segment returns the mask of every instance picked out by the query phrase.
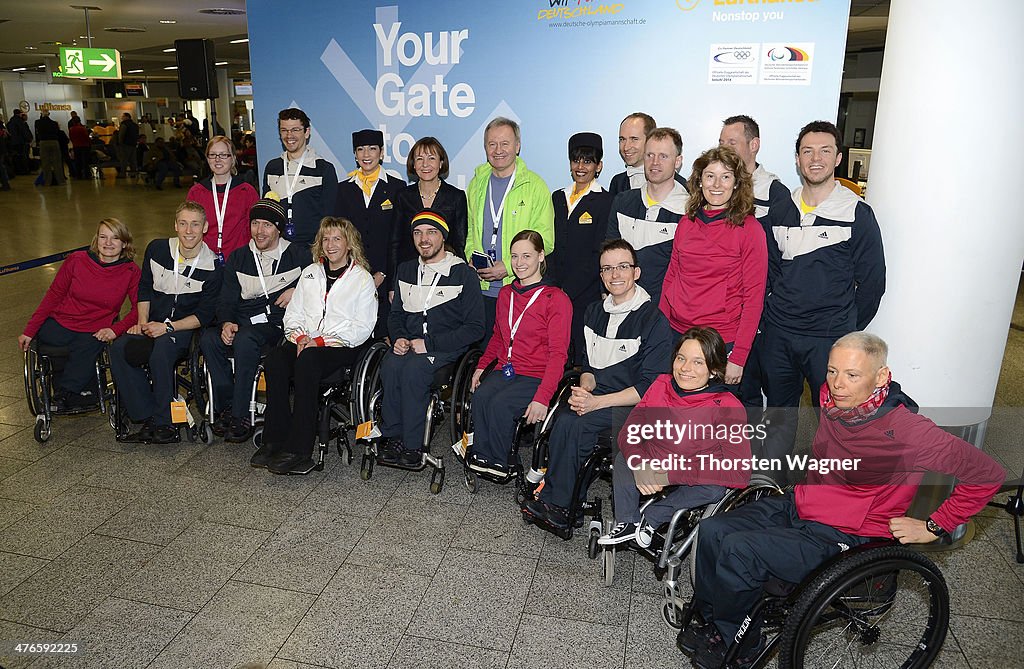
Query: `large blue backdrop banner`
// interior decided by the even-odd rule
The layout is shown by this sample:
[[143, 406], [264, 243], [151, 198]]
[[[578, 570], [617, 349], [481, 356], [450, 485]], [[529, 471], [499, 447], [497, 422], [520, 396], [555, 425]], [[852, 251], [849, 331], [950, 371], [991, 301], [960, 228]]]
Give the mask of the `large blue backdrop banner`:
[[796, 185], [793, 142], [801, 125], [814, 119], [836, 120], [850, 0], [517, 0], [490, 2], [459, 0], [363, 0], [348, 2], [250, 0], [247, 6], [259, 154], [263, 163], [282, 151], [276, 132], [276, 112], [291, 105], [304, 109], [312, 119], [312, 147], [336, 164], [340, 176], [354, 167], [350, 132], [363, 128], [380, 128], [385, 134], [385, 167], [404, 179], [408, 150], [417, 138], [432, 134], [441, 141], [452, 159], [449, 181], [464, 188], [475, 166], [484, 161], [483, 128], [497, 114], [517, 119], [523, 128], [522, 157], [554, 189], [570, 184], [566, 145], [570, 134], [588, 130], [602, 134], [606, 154], [602, 184], [623, 167], [617, 153], [618, 126], [622, 117], [636, 110], [650, 113], [662, 125], [679, 129], [684, 139], [683, 175], [699, 153], [716, 143], [722, 119], [733, 114], [751, 114], [762, 126], [761, 162], [792, 187]]

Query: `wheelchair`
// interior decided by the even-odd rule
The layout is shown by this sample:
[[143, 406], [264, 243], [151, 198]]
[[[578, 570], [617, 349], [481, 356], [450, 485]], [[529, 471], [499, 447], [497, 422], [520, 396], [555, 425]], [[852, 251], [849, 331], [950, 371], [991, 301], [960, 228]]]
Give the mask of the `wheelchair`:
[[[892, 540], [878, 540], [852, 548], [827, 561], [798, 585], [773, 579], [765, 585], [763, 598], [747, 616], [747, 620], [762, 619], [767, 645], [751, 666], [764, 667], [777, 649], [780, 667], [805, 667], [874, 666], [910, 669], [930, 667], [939, 654], [947, 634], [950, 612], [949, 593], [943, 574], [931, 560], [915, 550]], [[729, 648], [724, 666], [729, 667], [736, 659], [739, 644], [748, 627], [745, 623]], [[691, 600], [682, 612], [682, 623], [688, 624], [694, 608]]]
[[[430, 387], [420, 461], [418, 465], [409, 468], [394, 464], [383, 465], [417, 472], [431, 466], [430, 493], [439, 494], [443, 488], [445, 477], [444, 454], [432, 454], [431, 445], [437, 429], [448, 419], [450, 436], [457, 453], [467, 424], [471, 419], [469, 412], [470, 383], [482, 352], [476, 349], [470, 349], [453, 362], [437, 369]], [[354, 406], [363, 407], [360, 425], [376, 426], [381, 417], [382, 393], [381, 363], [389, 348], [385, 343], [379, 342], [372, 346], [364, 358], [365, 368], [357, 370], [358, 381]], [[363, 448], [361, 464], [361, 479], [369, 480], [377, 463], [377, 448], [379, 436], [375, 431], [369, 434], [357, 433], [357, 440]]]
[[[318, 394], [317, 427], [312, 456], [315, 464], [314, 471], [324, 471], [326, 456], [333, 441], [340, 457], [348, 464], [353, 463], [353, 451], [349, 431], [358, 431], [360, 425], [370, 420], [370, 408], [376, 400], [379, 420], [380, 391], [379, 384], [379, 361], [388, 348], [382, 341], [372, 341], [357, 347], [362, 350], [354, 367], [342, 368], [322, 379]], [[255, 449], [262, 447], [265, 403], [265, 389], [261, 383], [265, 369], [261, 354], [261, 361], [256, 370], [249, 407], [251, 423], [254, 429], [252, 443]], [[370, 390], [377, 387], [377, 396], [372, 396]]]
[[[202, 415], [207, 403], [203, 396], [204, 392], [202, 353], [199, 344], [200, 330], [193, 330], [186, 354], [176, 361], [174, 373], [176, 393], [185, 400], [186, 410], [186, 421], [174, 424], [180, 440], [183, 433], [187, 441], [193, 443], [198, 441], [209, 443], [208, 435], [196, 421], [189, 405], [196, 409], [196, 415]], [[112, 383], [113, 391], [110, 400], [109, 423], [114, 432], [115, 440], [119, 442], [127, 441], [132, 431], [132, 421], [123, 406], [116, 383]]]
[[[212, 377], [204, 356], [200, 353], [197, 359], [197, 377], [202, 385], [196, 390], [196, 396], [200, 401], [198, 407], [203, 417], [198, 426], [198, 435], [201, 442], [207, 444], [214, 440], [213, 425], [216, 419], [215, 410], [215, 402]], [[255, 430], [263, 423], [263, 413], [266, 407], [265, 396], [264, 366], [263, 361], [274, 345], [264, 345], [260, 351], [260, 361], [252, 380], [249, 407], [250, 424], [253, 428], [255, 437]], [[233, 348], [228, 354], [228, 358], [234, 370]]]
[[[35, 416], [34, 438], [39, 443], [45, 443], [52, 436], [52, 420], [55, 415], [72, 415], [94, 411], [95, 407], [85, 407], [61, 410], [54, 410], [53, 403], [56, 377], [63, 371], [64, 364], [69, 355], [69, 349], [65, 347], [57, 347], [39, 343], [37, 339], [33, 339], [24, 355], [24, 374], [25, 394], [29, 412]], [[108, 347], [104, 346], [95, 364], [95, 388], [97, 395], [99, 411], [105, 415], [108, 411], [112, 393], [110, 380]]]

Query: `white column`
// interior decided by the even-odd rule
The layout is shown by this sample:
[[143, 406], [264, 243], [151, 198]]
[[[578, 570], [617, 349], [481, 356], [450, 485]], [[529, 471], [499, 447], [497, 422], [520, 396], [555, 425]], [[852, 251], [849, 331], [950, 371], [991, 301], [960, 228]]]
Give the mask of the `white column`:
[[893, 375], [923, 407], [962, 407], [968, 411], [925, 413], [943, 425], [971, 425], [989, 418], [1024, 256], [1021, 160], [1024, 143], [1022, 76], [1019, 67], [1024, 5], [1020, 0], [930, 0], [892, 0], [879, 94], [867, 199], [875, 211], [882, 231], [887, 265], [887, 291], [870, 329], [888, 341]]

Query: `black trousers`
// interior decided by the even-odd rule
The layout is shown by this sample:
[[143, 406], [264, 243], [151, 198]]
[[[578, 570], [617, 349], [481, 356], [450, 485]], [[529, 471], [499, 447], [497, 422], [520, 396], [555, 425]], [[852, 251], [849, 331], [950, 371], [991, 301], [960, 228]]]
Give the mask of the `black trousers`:
[[511, 379], [505, 378], [498, 366], [492, 372], [485, 377], [473, 395], [472, 410], [474, 433], [472, 452], [485, 460], [502, 464], [509, 464], [513, 436], [516, 421], [523, 415], [540, 385], [541, 379], [517, 374]]
[[68, 347], [69, 356], [64, 365], [63, 371], [55, 385], [60, 389], [75, 393], [87, 390], [96, 391], [95, 363], [105, 345], [90, 333], [76, 332], [64, 327], [52, 318], [47, 318], [38, 331], [35, 338], [39, 343], [57, 347]]
[[[119, 391], [119, 396], [132, 420], [136, 422], [151, 418], [155, 425], [171, 425], [170, 404], [175, 394], [175, 366], [188, 352], [193, 333], [187, 330], [163, 335], [154, 339], [144, 335], [124, 335], [116, 339], [110, 347], [111, 370]], [[151, 387], [145, 368], [147, 364], [149, 368], [149, 376], [152, 380]]]
[[[239, 326], [231, 346], [224, 344], [219, 326], [206, 329], [201, 336], [200, 343], [213, 384], [212, 392], [215, 412], [231, 409], [231, 415], [236, 418], [243, 418], [249, 415], [249, 403], [262, 348], [277, 342], [283, 335], [282, 329], [269, 323], [243, 324]], [[235, 359], [233, 369], [229, 358], [229, 350]]]
[[849, 535], [824, 524], [800, 519], [797, 513], [793, 492], [782, 496], [766, 498], [739, 508], [731, 512], [701, 521], [697, 547], [694, 598], [705, 620], [713, 621], [725, 640], [732, 640], [745, 617], [761, 597], [762, 588], [771, 576], [787, 582], [798, 583], [825, 561], [845, 550], [867, 542], [870, 538]]
[[[599, 433], [613, 426], [614, 408], [605, 408], [581, 416], [570, 410], [559, 413], [551, 430], [548, 445], [548, 470], [545, 476], [545, 484], [541, 493], [541, 500], [566, 509], [572, 504], [572, 494], [578, 473], [585, 461], [594, 451]], [[581, 490], [580, 494], [585, 496], [586, 490]]]
[[[311, 457], [316, 429], [320, 381], [338, 370], [355, 364], [358, 350], [344, 347], [307, 347], [298, 356], [296, 344], [286, 342], [268, 354], [264, 365], [267, 389], [267, 403], [263, 436], [264, 444], [273, 445], [273, 450]], [[294, 397], [293, 406], [289, 407], [289, 385], [294, 380]]]
[[419, 354], [411, 352], [401, 355], [394, 354], [390, 349], [383, 358], [381, 369], [383, 389], [382, 412], [380, 427], [382, 436], [401, 439], [405, 450], [421, 451], [425, 437], [426, 411], [432, 381], [438, 369], [456, 360], [461, 352]]

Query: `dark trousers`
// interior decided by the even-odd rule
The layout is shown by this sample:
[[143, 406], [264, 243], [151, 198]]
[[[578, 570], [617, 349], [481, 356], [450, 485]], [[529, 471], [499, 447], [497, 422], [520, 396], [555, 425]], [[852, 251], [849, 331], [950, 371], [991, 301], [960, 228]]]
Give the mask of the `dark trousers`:
[[810, 385], [812, 404], [818, 408], [820, 387], [825, 383], [829, 353], [834, 342], [834, 338], [801, 335], [781, 330], [769, 324], [763, 324], [758, 347], [759, 360], [767, 401], [766, 419], [770, 421], [761, 455], [770, 458], [780, 458], [793, 451], [798, 424], [797, 413], [806, 380]]
[[6, 190], [10, 189], [9, 180], [9, 175], [7, 165], [6, 156], [0, 156], [0, 188]]
[[[285, 342], [268, 355], [264, 364], [267, 388], [267, 402], [263, 436], [264, 444], [273, 444], [273, 450], [281, 450], [311, 458], [317, 423], [317, 413], [321, 380], [340, 369], [353, 366], [359, 350], [345, 347], [307, 347], [297, 356], [297, 346], [290, 342]], [[289, 408], [289, 383], [294, 381], [294, 395], [293, 406]]]
[[50, 177], [52, 174], [53, 184], [59, 185], [65, 183], [65, 176], [63, 163], [60, 146], [57, 140], [42, 140], [39, 144], [41, 167], [41, 174], [43, 178], [43, 185], [48, 185], [50, 182]]
[[[259, 364], [261, 351], [265, 345], [274, 345], [283, 335], [283, 329], [268, 323], [249, 324], [241, 323], [231, 346], [226, 345], [221, 338], [221, 328], [217, 326], [205, 330], [201, 336], [200, 343], [212, 381], [212, 394], [215, 412], [220, 412], [228, 408], [234, 418], [243, 418], [248, 416], [256, 370]], [[234, 358], [233, 368], [228, 354]]]
[[712, 619], [726, 641], [733, 639], [745, 617], [761, 597], [762, 587], [772, 577], [797, 584], [826, 560], [849, 548], [868, 542], [868, 538], [850, 535], [818, 522], [801, 520], [797, 514], [793, 493], [781, 496], [766, 498], [739, 508], [731, 512], [701, 521], [697, 548], [694, 599], [706, 621]]
[[176, 161], [168, 160], [158, 162], [156, 167], [155, 182], [156, 187], [160, 188], [166, 177], [169, 173], [173, 175], [173, 182], [175, 186], [180, 186], [180, 177], [182, 174], [182, 168]]
[[485, 378], [473, 395], [472, 404], [472, 412], [474, 431], [472, 451], [475, 455], [490, 462], [509, 465], [515, 422], [524, 415], [527, 407], [532, 400], [540, 384], [540, 379], [517, 374], [509, 380], [501, 372], [500, 367], [496, 367]]
[[[559, 413], [552, 428], [548, 443], [548, 467], [541, 495], [541, 500], [566, 509], [571, 505], [573, 489], [580, 469], [590, 455], [594, 452], [598, 436], [602, 431], [610, 429], [613, 423], [614, 408], [606, 408], [580, 416], [570, 409]], [[580, 496], [585, 495], [586, 489], [580, 489]]]
[[89, 172], [91, 160], [91, 147], [86, 146], [84, 147], [74, 147], [74, 173], [77, 178], [82, 179], [86, 179], [90, 177], [90, 172]]
[[[111, 369], [118, 391], [118, 396], [129, 416], [135, 423], [151, 418], [153, 425], [171, 425], [170, 404], [175, 395], [175, 365], [188, 354], [192, 332], [184, 331], [162, 335], [154, 339], [144, 335], [124, 335], [116, 339], [110, 346]], [[148, 365], [152, 386], [145, 370], [144, 365]]]
[[76, 393], [87, 390], [96, 391], [95, 363], [105, 345], [90, 333], [75, 332], [64, 327], [52, 318], [47, 318], [38, 331], [35, 338], [39, 343], [51, 346], [69, 348], [69, 354], [57, 384], [58, 389]]
[[[682, 509], [690, 509], [715, 502], [721, 499], [727, 491], [726, 487], [715, 485], [679, 485], [666, 487], [661, 499], [648, 505], [644, 511], [643, 517], [656, 527], [670, 521], [676, 511]], [[613, 469], [613, 491], [615, 503], [615, 522], [639, 523], [641, 517], [640, 509], [641, 495], [637, 487], [633, 473], [621, 451], [616, 456]]]
[[410, 352], [400, 356], [389, 350], [382, 361], [381, 372], [383, 387], [382, 414], [380, 425], [381, 434], [388, 438], [400, 438], [406, 450], [419, 451], [424, 447], [426, 415], [430, 389], [437, 369], [455, 361], [460, 353], [443, 353], [418, 354]]

